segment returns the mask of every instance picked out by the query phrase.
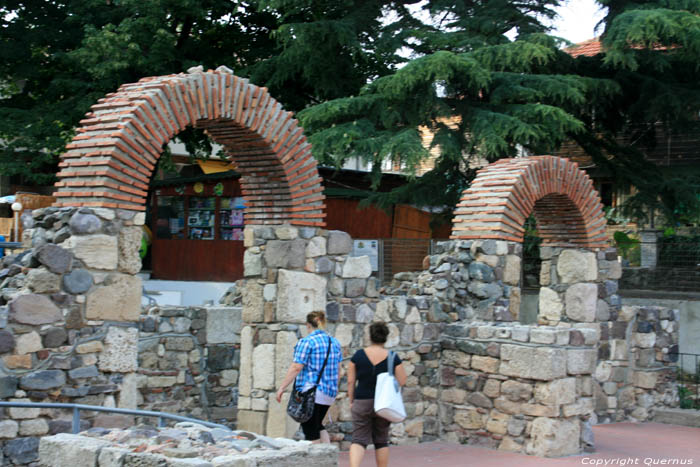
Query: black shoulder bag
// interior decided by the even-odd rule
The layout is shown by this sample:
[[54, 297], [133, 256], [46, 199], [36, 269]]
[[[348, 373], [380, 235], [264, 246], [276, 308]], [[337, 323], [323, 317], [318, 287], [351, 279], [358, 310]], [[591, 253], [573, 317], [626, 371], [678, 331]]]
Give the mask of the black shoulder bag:
[[297, 389], [296, 378], [295, 379], [293, 389], [288, 403], [287, 410], [288, 415], [296, 421], [300, 423], [304, 423], [310, 419], [313, 413], [315, 402], [315, 396], [316, 390], [326, 366], [331, 346], [331, 339], [329, 335], [329, 343], [325, 359], [315, 385], [307, 390], [302, 392]]

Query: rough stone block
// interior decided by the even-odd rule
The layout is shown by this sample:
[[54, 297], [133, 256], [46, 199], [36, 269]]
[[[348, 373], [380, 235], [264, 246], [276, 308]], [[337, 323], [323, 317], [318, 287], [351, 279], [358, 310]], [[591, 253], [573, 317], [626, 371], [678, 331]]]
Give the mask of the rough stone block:
[[550, 321], [560, 321], [563, 309], [563, 304], [557, 292], [547, 287], [541, 287], [539, 295], [539, 315]]
[[296, 333], [292, 332], [282, 331], [277, 333], [276, 339], [275, 360], [275, 388], [280, 387], [285, 375], [293, 361], [293, 353], [297, 340]]
[[526, 446], [526, 450], [527, 454], [543, 457], [559, 457], [576, 454], [580, 453], [580, 425], [578, 420], [561, 420], [539, 417], [532, 421], [530, 433], [530, 440]]
[[4, 330], [0, 330], [0, 353], [6, 353], [11, 352], [15, 348], [16, 342], [13, 334], [9, 331], [2, 329]]
[[49, 324], [62, 320], [63, 317], [59, 308], [53, 302], [43, 295], [29, 294], [19, 296], [10, 302], [9, 307], [9, 320], [24, 324], [35, 325]]
[[125, 328], [113, 326], [109, 328], [104, 340], [105, 345], [103, 351], [100, 355], [98, 365], [101, 371], [117, 372], [126, 373], [137, 371], [138, 367], [138, 329], [134, 327]]
[[531, 384], [524, 383], [512, 380], [506, 380], [501, 385], [501, 395], [505, 397], [510, 401], [514, 402], [521, 401], [527, 401], [532, 397], [533, 388]]
[[589, 397], [582, 397], [577, 400], [573, 403], [562, 407], [562, 415], [565, 417], [583, 416], [590, 415], [594, 410], [594, 399]]
[[594, 252], [584, 252], [579, 250], [565, 249], [559, 256], [557, 263], [557, 271], [559, 278], [562, 283], [573, 283], [589, 281], [596, 281], [598, 272], [597, 267], [597, 260]]
[[237, 429], [248, 431], [255, 433], [264, 434], [266, 426], [266, 412], [257, 412], [249, 410], [239, 410], [237, 416]]
[[547, 383], [537, 383], [535, 386], [535, 401], [541, 404], [555, 406], [566, 404], [570, 404], [574, 402], [576, 398], [576, 378], [563, 378]]
[[100, 450], [98, 457], [98, 467], [120, 467], [124, 465], [123, 463], [125, 458], [127, 454], [131, 453], [131, 451], [127, 449], [112, 447], [105, 447]]
[[372, 272], [370, 261], [368, 256], [361, 256], [357, 257], [347, 257], [342, 269], [342, 278], [360, 278], [364, 279], [369, 277]]
[[569, 349], [567, 352], [567, 372], [573, 375], [586, 374], [590, 374], [594, 371], [597, 359], [597, 351], [594, 349]]
[[140, 395], [138, 391], [138, 383], [139, 375], [132, 373], [128, 373], [123, 376], [118, 398], [118, 408], [136, 409], [138, 404], [138, 399]]
[[464, 390], [456, 388], [448, 388], [450, 389], [443, 390], [441, 396], [441, 401], [445, 402], [457, 404], [463, 404], [465, 401], [468, 393]]
[[478, 430], [485, 427], [487, 416], [479, 412], [475, 409], [470, 409], [466, 410], [455, 410], [454, 421], [461, 427], [465, 429]]
[[332, 255], [341, 255], [351, 253], [353, 246], [352, 238], [345, 232], [337, 230], [333, 230], [328, 232], [327, 250], [327, 254]]
[[339, 341], [341, 347], [345, 348], [350, 346], [352, 342], [353, 338], [353, 333], [355, 325], [348, 323], [341, 323], [336, 326], [334, 337]]
[[262, 322], [264, 319], [264, 301], [263, 294], [264, 286], [254, 281], [248, 280], [242, 288], [242, 321], [248, 323]]
[[94, 340], [92, 341], [85, 342], [76, 346], [76, 353], [82, 354], [101, 352], [104, 350], [104, 344], [100, 341]]
[[[38, 457], [39, 437], [21, 437], [6, 442], [4, 448], [4, 453], [6, 457], [10, 461], [10, 465], [16, 464], [21, 465], [32, 463], [36, 461]], [[62, 464], [46, 464], [46, 467], [57, 467]]]
[[38, 419], [26, 420], [22, 420], [19, 425], [19, 436], [42, 436], [47, 434], [49, 430], [49, 426], [46, 420], [47, 419], [39, 418]]
[[566, 376], [566, 351], [562, 349], [541, 347], [536, 348], [507, 344], [501, 345], [501, 358], [500, 373], [507, 376], [511, 376], [548, 381]]
[[570, 286], [567, 290], [565, 296], [566, 314], [569, 319], [576, 321], [587, 322], [591, 322], [595, 321], [598, 297], [597, 299], [598, 288], [596, 284], [588, 283], [580, 283]]
[[0, 399], [6, 399], [10, 397], [13, 397], [17, 389], [19, 379], [14, 376], [0, 376]]
[[97, 235], [79, 236], [72, 236], [63, 244], [72, 251], [76, 258], [80, 259], [89, 268], [112, 271], [117, 269], [119, 256], [117, 237], [108, 235], [96, 234]]
[[521, 258], [516, 255], [507, 255], [505, 261], [505, 266], [503, 276], [503, 281], [507, 284], [516, 286], [520, 284], [521, 270]]
[[241, 335], [239, 387], [239, 394], [242, 396], [249, 396], [251, 392], [252, 388], [253, 362], [253, 338], [254, 330], [249, 326], [242, 328]]
[[257, 364], [253, 365], [253, 388], [269, 390], [275, 389], [275, 369], [273, 363], [275, 360], [275, 344], [261, 344], [254, 348], [253, 353], [253, 362], [265, 362], [265, 364]]
[[326, 249], [327, 242], [325, 237], [313, 237], [307, 245], [306, 249], [305, 254], [307, 258], [313, 258], [326, 255], [327, 247]]
[[367, 279], [353, 278], [355, 279], [349, 279], [345, 281], [345, 297], [350, 298], [354, 298], [359, 297], [363, 295], [366, 288]]
[[634, 342], [638, 347], [646, 349], [647, 348], [653, 348], [656, 341], [656, 333], [633, 333], [633, 338]]
[[265, 435], [274, 437], [292, 438], [299, 428], [299, 424], [286, 414], [286, 407], [291, 393], [287, 392], [283, 394], [281, 403], [277, 403], [275, 394], [271, 392], [268, 396], [268, 411], [266, 423], [266, 430]]
[[[41, 409], [37, 408], [31, 408], [9, 407], [7, 410], [10, 418], [17, 420], [24, 419], [33, 419], [39, 417]], [[9, 402], [31, 402], [31, 399], [10, 399]]]
[[63, 345], [66, 341], [68, 336], [66, 330], [62, 327], [52, 327], [47, 330], [43, 337], [43, 344], [45, 348], [55, 348]]
[[648, 389], [654, 389], [656, 385], [658, 378], [658, 372], [639, 371], [635, 371], [633, 376], [634, 380], [634, 385], [641, 388]]
[[240, 341], [239, 335], [242, 321], [241, 308], [237, 307], [217, 307], [207, 309], [207, 318], [206, 329], [207, 343], [214, 344], [221, 344], [225, 343], [234, 344]]
[[3, 357], [3, 361], [6, 366], [11, 369], [15, 369], [20, 368], [28, 369], [32, 368], [32, 354], [24, 354], [22, 355], [8, 355]]
[[70, 270], [72, 264], [73, 256], [70, 252], [54, 244], [46, 244], [36, 250], [36, 257], [40, 263], [47, 267], [48, 270], [54, 273], [62, 274]]
[[99, 286], [94, 288], [87, 296], [86, 311], [86, 319], [112, 320], [117, 321], [138, 321], [140, 316], [141, 308], [142, 285], [140, 277], [126, 274], [116, 274], [111, 276]]
[[120, 414], [100, 413], [95, 417], [93, 424], [94, 426], [104, 428], [116, 428], [125, 429], [134, 426], [135, 421], [133, 416]]
[[300, 268], [304, 266], [305, 258], [306, 241], [302, 239], [297, 239], [293, 240], [273, 240], [267, 243], [264, 255], [265, 264], [269, 267], [274, 268]]
[[486, 373], [498, 373], [500, 363], [502, 362], [497, 358], [473, 355], [471, 358], [471, 365], [472, 369], [482, 371]]
[[493, 433], [501, 435], [506, 435], [508, 428], [508, 422], [511, 417], [510, 415], [501, 413], [493, 409], [490, 413], [485, 427], [487, 431]]
[[35, 331], [31, 331], [31, 332], [17, 336], [15, 347], [15, 352], [20, 355], [25, 354], [29, 354], [41, 350], [43, 347], [42, 341], [40, 335]]
[[262, 255], [259, 251], [255, 252], [250, 249], [246, 249], [244, 253], [243, 263], [244, 269], [244, 277], [248, 277], [257, 276], [261, 275], [262, 271]]
[[13, 420], [2, 420], [0, 423], [0, 438], [5, 439], [9, 439], [17, 437], [19, 426], [17, 422]]
[[277, 319], [282, 322], [305, 323], [306, 315], [313, 311], [325, 311], [326, 305], [326, 288], [327, 282], [325, 278], [312, 274], [303, 272], [279, 270], [278, 278]]
[[533, 328], [530, 333], [530, 342], [535, 343], [547, 344], [551, 344], [555, 343], [556, 339], [556, 330], [552, 329]]
[[27, 390], [37, 390], [41, 391], [64, 386], [66, 381], [65, 373], [60, 370], [43, 370], [30, 373], [20, 378], [20, 388]]
[[60, 276], [42, 268], [37, 269], [32, 269], [27, 275], [25, 281], [25, 285], [34, 292], [40, 294], [47, 294], [57, 292], [60, 290], [61, 280]]
[[465, 369], [470, 369], [471, 356], [462, 352], [458, 351], [448, 350], [444, 350], [442, 354], [442, 365], [458, 367]]
[[141, 269], [142, 265], [140, 255], [140, 250], [143, 233], [143, 228], [136, 226], [124, 227], [119, 231], [118, 238], [118, 271], [131, 274], [137, 274]]
[[96, 215], [89, 213], [77, 212], [72, 215], [69, 221], [69, 225], [72, 232], [79, 235], [92, 234], [99, 231], [102, 227], [102, 222]]

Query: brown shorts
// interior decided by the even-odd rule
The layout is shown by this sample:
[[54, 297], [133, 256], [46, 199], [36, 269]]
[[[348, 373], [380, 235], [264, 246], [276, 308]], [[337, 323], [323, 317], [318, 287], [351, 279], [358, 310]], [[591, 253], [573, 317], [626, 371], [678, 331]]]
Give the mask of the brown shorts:
[[351, 411], [353, 419], [353, 427], [352, 442], [366, 447], [372, 443], [376, 449], [388, 446], [390, 422], [376, 414], [373, 409], [374, 399], [357, 399], [353, 402]]

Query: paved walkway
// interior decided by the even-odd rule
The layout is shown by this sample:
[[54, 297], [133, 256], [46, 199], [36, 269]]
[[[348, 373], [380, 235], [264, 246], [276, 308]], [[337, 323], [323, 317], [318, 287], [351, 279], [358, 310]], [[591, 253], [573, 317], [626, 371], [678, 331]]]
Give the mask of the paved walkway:
[[[496, 467], [504, 466], [513, 467], [554, 467], [595, 465], [604, 467], [611, 466], [637, 465], [642, 466], [675, 465], [689, 465], [700, 466], [700, 428], [696, 428], [654, 423], [637, 424], [629, 423], [617, 423], [593, 427], [595, 437], [596, 449], [595, 453], [556, 459], [547, 459], [462, 445], [435, 442], [416, 445], [390, 447], [390, 466], [409, 467], [419, 467], [432, 466], [440, 467], [463, 466]], [[362, 467], [374, 466], [374, 453], [370, 449], [363, 460]], [[339, 467], [347, 467], [349, 464], [347, 452], [341, 452]]]

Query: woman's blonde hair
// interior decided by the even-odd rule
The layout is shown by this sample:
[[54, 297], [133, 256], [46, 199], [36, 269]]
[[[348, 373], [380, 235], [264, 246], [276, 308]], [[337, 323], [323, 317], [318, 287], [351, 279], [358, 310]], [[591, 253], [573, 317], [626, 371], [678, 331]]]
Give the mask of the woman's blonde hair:
[[326, 324], [326, 317], [324, 312], [320, 311], [315, 311], [307, 314], [306, 321], [309, 324], [314, 328], [318, 329], [325, 330]]

